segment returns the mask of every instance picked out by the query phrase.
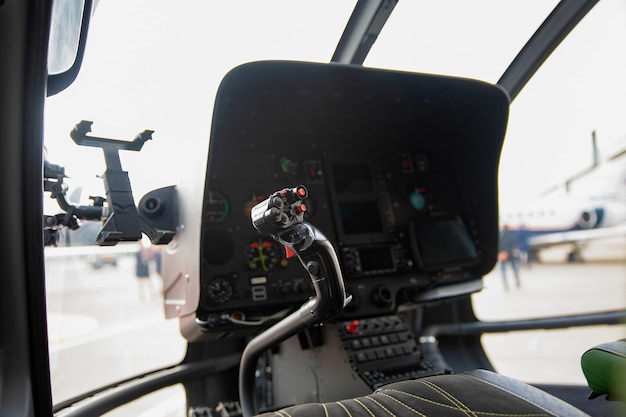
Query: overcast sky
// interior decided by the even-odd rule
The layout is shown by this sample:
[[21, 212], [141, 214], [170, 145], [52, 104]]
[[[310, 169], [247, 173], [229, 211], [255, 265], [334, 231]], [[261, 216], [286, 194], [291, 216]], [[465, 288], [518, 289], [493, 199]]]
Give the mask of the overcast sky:
[[[101, 150], [76, 147], [67, 134], [80, 119], [93, 120], [94, 135], [130, 139], [144, 129], [156, 130], [153, 143], [148, 142], [140, 153], [122, 152], [123, 168], [129, 171], [137, 199], [151, 189], [181, 182], [196, 182], [201, 193], [213, 101], [218, 82], [228, 70], [241, 63], [259, 59], [297, 59], [328, 62], [355, 2], [330, 0], [316, 3], [281, 1], [283, 13], [264, 14], [268, 2], [247, 1], [244, 8], [236, 2], [221, 2], [219, 11], [208, 10], [219, 3], [190, 0], [188, 6], [173, 7], [171, 2], [159, 0], [139, 1], [108, 0], [100, 3], [93, 21], [83, 69], [73, 87], [48, 100], [46, 108], [46, 143], [51, 161], [65, 166], [72, 180], [88, 187], [84, 194], [103, 194], [101, 182], [94, 177], [105, 169]], [[513, 104], [501, 163], [501, 196], [504, 206], [529, 200], [551, 185], [586, 167], [591, 161], [591, 132], [596, 129], [602, 152], [625, 133], [624, 116], [626, 112], [626, 59], [623, 42], [626, 37], [626, 1], [603, 0], [555, 53]], [[537, 1], [419, 2], [402, 0], [365, 64], [371, 66], [468, 76], [495, 82], [507, 63], [555, 2]], [[467, 4], [486, 6], [479, 21], [468, 15], [476, 10]], [[198, 6], [204, 11], [196, 12], [192, 7]]]

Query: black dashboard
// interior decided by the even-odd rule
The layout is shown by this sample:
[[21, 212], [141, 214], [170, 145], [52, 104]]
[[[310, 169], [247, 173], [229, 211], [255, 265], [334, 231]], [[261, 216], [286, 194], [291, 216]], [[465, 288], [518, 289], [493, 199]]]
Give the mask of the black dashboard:
[[286, 311], [298, 307], [313, 294], [309, 276], [299, 262], [269, 237], [260, 235], [251, 225], [250, 209], [276, 190], [303, 184], [309, 189], [305, 219], [323, 232], [337, 251], [347, 291], [353, 298], [343, 312], [342, 319], [372, 317], [392, 313], [404, 305], [416, 304], [441, 288], [474, 288], [463, 285], [477, 281], [495, 265], [497, 246], [497, 163], [508, 116], [508, 96], [498, 87], [473, 80], [370, 69], [342, 65], [287, 62], [259, 62], [240, 66], [227, 75], [219, 90], [214, 111], [202, 213], [201, 239], [200, 298], [196, 318], [206, 331], [224, 333], [257, 330]]

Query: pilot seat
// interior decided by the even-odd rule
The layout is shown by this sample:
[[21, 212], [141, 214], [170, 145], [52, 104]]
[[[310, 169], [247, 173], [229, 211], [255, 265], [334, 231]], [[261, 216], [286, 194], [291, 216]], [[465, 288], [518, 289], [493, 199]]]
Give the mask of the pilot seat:
[[273, 412], [260, 415], [264, 417], [326, 417], [346, 416], [351, 417], [430, 416], [545, 416], [574, 417], [588, 415], [567, 403], [539, 389], [503, 375], [484, 370], [474, 370], [465, 373], [435, 376], [394, 383], [380, 388], [370, 395], [329, 403], [317, 403], [297, 405]]

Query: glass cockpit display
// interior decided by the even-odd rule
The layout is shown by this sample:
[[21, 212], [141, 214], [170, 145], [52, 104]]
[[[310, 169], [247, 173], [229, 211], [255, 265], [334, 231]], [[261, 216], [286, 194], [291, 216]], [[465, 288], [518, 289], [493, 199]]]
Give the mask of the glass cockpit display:
[[461, 220], [457, 218], [443, 218], [413, 223], [412, 233], [415, 239], [416, 256], [421, 266], [426, 270], [442, 268], [449, 269], [475, 264], [479, 259], [475, 244], [472, 240]]

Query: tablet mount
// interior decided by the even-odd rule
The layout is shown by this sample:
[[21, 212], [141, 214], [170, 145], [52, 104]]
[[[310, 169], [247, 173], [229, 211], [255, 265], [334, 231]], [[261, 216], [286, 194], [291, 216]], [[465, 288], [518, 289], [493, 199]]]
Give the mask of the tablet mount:
[[69, 203], [66, 198], [67, 186], [63, 181], [66, 176], [64, 167], [44, 161], [44, 191], [51, 193], [51, 198], [56, 199], [64, 213], [53, 216], [44, 216], [44, 240], [46, 245], [53, 246], [57, 244], [59, 228], [63, 226], [73, 229], [79, 228], [78, 219], [89, 220], [101, 220], [105, 223], [96, 238], [96, 243], [101, 246], [111, 246], [123, 241], [139, 241], [142, 237], [142, 232], [146, 233], [154, 244], [168, 243], [176, 232], [175, 187], [167, 187], [150, 192], [139, 202], [139, 208], [135, 205], [128, 173], [122, 170], [119, 154], [119, 150], [140, 151], [147, 140], [152, 139], [153, 130], [145, 130], [130, 141], [90, 136], [92, 121], [81, 121], [70, 131], [70, 136], [77, 145], [103, 148], [106, 170], [102, 176], [104, 182], [106, 197], [88, 197], [94, 202], [89, 206], [76, 206]]

